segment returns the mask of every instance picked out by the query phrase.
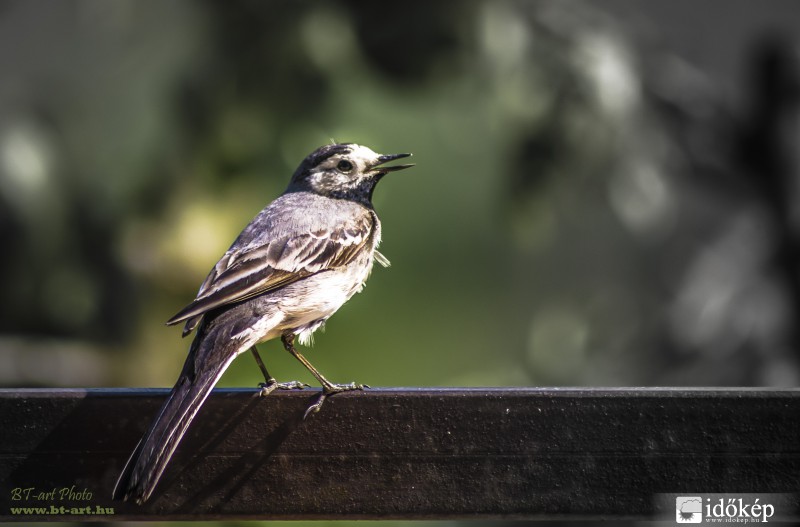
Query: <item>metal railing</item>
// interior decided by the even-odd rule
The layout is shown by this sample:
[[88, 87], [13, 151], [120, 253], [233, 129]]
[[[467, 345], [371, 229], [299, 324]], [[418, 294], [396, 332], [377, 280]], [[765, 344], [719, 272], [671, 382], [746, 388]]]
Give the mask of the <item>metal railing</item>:
[[636, 388], [604, 389], [442, 389], [392, 388], [331, 396], [320, 412], [303, 420], [303, 414], [319, 390], [277, 392], [262, 398], [255, 389], [217, 389], [209, 397], [174, 456], [151, 500], [141, 506], [111, 500], [113, 482], [169, 391], [160, 389], [0, 389], [0, 520], [249, 519], [454, 519], [459, 518], [650, 519], [664, 513], [656, 498], [659, 494], [738, 493], [793, 493], [795, 508], [800, 487], [800, 390]]

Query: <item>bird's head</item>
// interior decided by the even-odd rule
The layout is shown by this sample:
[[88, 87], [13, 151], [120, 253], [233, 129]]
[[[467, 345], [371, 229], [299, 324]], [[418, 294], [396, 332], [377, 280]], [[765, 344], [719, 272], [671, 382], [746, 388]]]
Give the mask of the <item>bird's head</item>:
[[368, 205], [371, 203], [372, 193], [377, 182], [387, 173], [411, 167], [414, 164], [407, 164], [384, 166], [388, 161], [408, 157], [412, 154], [401, 154], [381, 155], [364, 146], [351, 143], [340, 143], [322, 146], [306, 157], [295, 172], [288, 187], [287, 192], [305, 191], [329, 197], [361, 202]]

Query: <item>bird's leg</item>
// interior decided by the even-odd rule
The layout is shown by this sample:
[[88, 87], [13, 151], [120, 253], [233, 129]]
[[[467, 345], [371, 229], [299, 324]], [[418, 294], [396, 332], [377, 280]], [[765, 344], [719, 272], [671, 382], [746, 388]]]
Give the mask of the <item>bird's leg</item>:
[[284, 334], [281, 338], [283, 344], [286, 350], [305, 366], [320, 383], [323, 388], [322, 393], [315, 403], [308, 408], [304, 416], [305, 417], [312, 413], [316, 413], [322, 406], [327, 397], [334, 394], [347, 391], [362, 390], [370, 387], [367, 385], [354, 383], [344, 384], [334, 384], [329, 381], [301, 354], [295, 348], [293, 344], [295, 336], [292, 334]]
[[259, 384], [262, 396], [268, 395], [277, 389], [285, 390], [298, 389], [302, 389], [309, 386], [308, 384], [297, 381], [293, 381], [282, 383], [277, 382], [275, 378], [270, 375], [255, 346], [252, 346], [250, 349], [265, 379], [265, 382]]
[[270, 375], [255, 346], [251, 346], [250, 350], [253, 355], [255, 360], [263, 375], [265, 379], [265, 383], [268, 384], [276, 383], [276, 380]]
[[290, 352], [293, 356], [303, 364], [321, 384], [325, 394], [330, 395], [346, 391], [361, 390], [370, 387], [367, 385], [353, 383], [345, 384], [334, 384], [329, 381], [301, 354], [295, 349], [293, 344], [294, 340], [294, 335], [290, 334], [286, 334], [282, 336], [282, 341], [286, 350]]

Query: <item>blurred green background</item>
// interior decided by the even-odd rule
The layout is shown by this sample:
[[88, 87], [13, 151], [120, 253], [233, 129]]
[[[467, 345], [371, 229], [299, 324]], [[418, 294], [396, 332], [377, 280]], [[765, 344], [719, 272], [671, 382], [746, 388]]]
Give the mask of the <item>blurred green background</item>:
[[[190, 343], [163, 322], [191, 300], [206, 274], [245, 224], [284, 188], [302, 157], [327, 141], [357, 142], [384, 153], [413, 152], [417, 168], [385, 178], [374, 198], [384, 226], [382, 251], [394, 265], [376, 269], [366, 289], [333, 317], [307, 356], [330, 380], [383, 386], [531, 386], [738, 385], [793, 386], [798, 383], [800, 283], [798, 180], [800, 173], [800, 55], [795, 37], [800, 6], [793, 2], [710, 2], [556, 1], [373, 2], [349, 0], [317, 2], [71, 0], [59, 2], [4, 0], [0, 10], [0, 386], [172, 386]], [[262, 354], [278, 379], [313, 380], [276, 342], [262, 346]], [[237, 359], [219, 385], [253, 387], [262, 379], [251, 357]]]
[[[0, 384], [8, 386], [170, 386], [177, 376], [189, 343], [162, 322], [192, 299], [201, 280], [245, 224], [284, 188], [303, 156], [330, 140], [362, 143], [382, 153], [413, 151], [417, 168], [384, 179], [374, 201], [385, 226], [382, 250], [394, 264], [374, 272], [368, 287], [333, 318], [308, 356], [330, 379], [382, 386], [587, 385], [795, 385], [798, 378], [796, 315], [800, 296], [797, 273], [798, 77], [797, 46], [778, 30], [799, 8], [783, 1], [753, 18], [742, 2], [730, 4], [731, 21], [713, 38], [702, 29], [718, 2], [680, 18], [690, 1], [667, 8], [615, 1], [600, 7], [584, 2], [246, 2], [33, 1], [0, 3], [0, 247]], [[271, 370], [282, 379], [310, 379], [277, 342], [263, 346]], [[260, 378], [251, 357], [243, 357], [225, 374], [221, 386], [254, 386]]]

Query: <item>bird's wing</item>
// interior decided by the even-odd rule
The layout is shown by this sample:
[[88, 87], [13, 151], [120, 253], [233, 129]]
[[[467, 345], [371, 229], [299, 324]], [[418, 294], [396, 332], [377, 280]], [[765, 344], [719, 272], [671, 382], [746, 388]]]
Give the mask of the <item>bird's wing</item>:
[[195, 300], [166, 322], [168, 326], [188, 319], [184, 334], [190, 332], [197, 324], [204, 313], [224, 305], [248, 299], [280, 288], [323, 270], [344, 266], [351, 262], [372, 239], [374, 222], [371, 214], [365, 214], [335, 228], [324, 228], [300, 234], [273, 239], [263, 244], [230, 251], [220, 260], [203, 283]]

